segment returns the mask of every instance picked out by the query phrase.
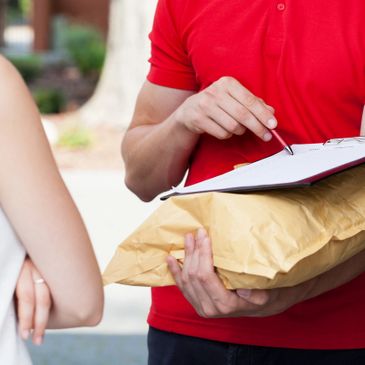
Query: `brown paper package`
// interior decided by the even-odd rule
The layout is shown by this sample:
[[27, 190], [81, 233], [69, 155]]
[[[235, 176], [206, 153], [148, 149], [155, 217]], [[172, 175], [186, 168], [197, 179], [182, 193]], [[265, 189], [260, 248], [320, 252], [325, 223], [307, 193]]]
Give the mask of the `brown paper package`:
[[115, 283], [145, 286], [162, 286], [173, 285], [174, 281], [166, 266], [166, 258], [169, 253], [183, 262], [184, 255], [183, 244], [185, 234], [205, 226], [212, 240], [214, 267], [227, 288], [269, 288], [293, 286], [316, 276], [343, 262], [365, 248], [365, 166], [360, 166], [322, 180], [311, 187], [244, 194], [214, 193], [195, 194], [170, 198], [165, 202], [133, 233], [118, 247], [103, 276], [104, 284]]

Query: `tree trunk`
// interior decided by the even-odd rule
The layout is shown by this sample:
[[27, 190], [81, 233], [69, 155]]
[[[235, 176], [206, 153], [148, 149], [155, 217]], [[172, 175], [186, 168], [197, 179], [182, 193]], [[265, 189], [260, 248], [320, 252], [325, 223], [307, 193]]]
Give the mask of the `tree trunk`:
[[107, 123], [111, 125], [124, 128], [128, 126], [132, 115], [136, 97], [139, 89], [145, 79], [148, 69], [148, 61], [150, 49], [149, 45], [148, 34], [151, 29], [154, 11], [158, 0], [111, 0], [109, 34], [106, 60], [100, 80], [93, 96], [80, 110], [81, 119], [85, 124], [92, 125], [103, 123]]

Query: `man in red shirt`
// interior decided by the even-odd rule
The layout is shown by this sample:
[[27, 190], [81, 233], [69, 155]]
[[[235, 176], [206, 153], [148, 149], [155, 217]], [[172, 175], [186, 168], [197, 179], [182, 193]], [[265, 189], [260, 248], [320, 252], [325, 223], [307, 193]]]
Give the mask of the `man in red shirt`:
[[[126, 166], [126, 185], [143, 200], [149, 200], [180, 182], [188, 169], [187, 185], [230, 171], [236, 163], [256, 161], [282, 149], [269, 130], [277, 128], [288, 143], [314, 143], [333, 138], [359, 135], [365, 96], [365, 2], [361, 0], [278, 0], [209, 0], [159, 0], [151, 37], [152, 46], [151, 69], [139, 95], [132, 122], [123, 142], [122, 151]], [[335, 269], [297, 287], [266, 291], [227, 291], [214, 274], [209, 240], [201, 229], [195, 238], [188, 234], [186, 240], [186, 257], [182, 271], [171, 257], [168, 263], [179, 287], [152, 288], [152, 305], [148, 320], [151, 327], [149, 335], [150, 364], [306, 364], [365, 364], [365, 312], [362, 305], [365, 300], [365, 253], [361, 253]]]

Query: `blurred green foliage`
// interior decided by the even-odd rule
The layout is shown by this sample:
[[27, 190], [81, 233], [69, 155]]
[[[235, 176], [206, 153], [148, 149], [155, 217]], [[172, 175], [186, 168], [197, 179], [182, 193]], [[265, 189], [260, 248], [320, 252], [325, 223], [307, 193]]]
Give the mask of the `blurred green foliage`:
[[22, 56], [7, 56], [10, 62], [15, 66], [22, 76], [27, 83], [33, 80], [40, 75], [42, 68], [42, 60], [40, 56], [34, 55], [26, 55]]
[[23, 24], [28, 22], [31, 14], [32, 2], [32, 0], [18, 0], [14, 1], [4, 0], [7, 2], [6, 9], [6, 24], [10, 25], [11, 24]]
[[100, 75], [104, 62], [106, 54], [106, 46], [101, 34], [93, 28], [87, 26], [73, 25], [67, 28], [64, 35], [66, 48], [72, 60], [83, 76], [84, 75]]
[[65, 98], [63, 94], [60, 90], [54, 89], [39, 88], [32, 91], [33, 98], [38, 107], [39, 111], [43, 114], [50, 114], [57, 113], [61, 112], [65, 104]]
[[93, 137], [91, 133], [87, 128], [79, 126], [72, 126], [64, 131], [60, 136], [58, 141], [58, 145], [65, 148], [74, 149], [86, 148], [90, 146], [93, 142]]
[[10, 25], [19, 23], [23, 21], [23, 18], [20, 10], [17, 8], [12, 7], [8, 6], [6, 10], [5, 19], [6, 25]]
[[25, 19], [29, 17], [31, 12], [32, 2], [31, 0], [19, 0], [19, 7], [22, 14]]

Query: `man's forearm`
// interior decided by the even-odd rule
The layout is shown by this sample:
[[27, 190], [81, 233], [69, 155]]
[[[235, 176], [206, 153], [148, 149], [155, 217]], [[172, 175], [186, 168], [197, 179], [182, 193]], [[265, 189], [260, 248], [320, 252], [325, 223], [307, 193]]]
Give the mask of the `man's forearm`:
[[182, 125], [176, 122], [174, 114], [161, 123], [157, 124], [143, 125], [128, 130], [123, 141], [122, 152], [126, 168], [126, 186], [143, 200], [148, 201], [152, 199], [161, 192], [166, 190], [179, 183], [183, 177], [187, 169], [190, 156], [200, 136], [191, 132]]
[[197, 93], [191, 91], [175, 89], [159, 86], [146, 82], [140, 92], [131, 126], [125, 137], [122, 149], [126, 167], [126, 185], [143, 200], [150, 200], [163, 191], [180, 182], [184, 175], [188, 166], [188, 161], [200, 135], [204, 133], [220, 140], [229, 139], [234, 135], [240, 136], [248, 129], [265, 141], [269, 141], [272, 137], [270, 129], [275, 128], [277, 123], [274, 114], [274, 109], [258, 98], [232, 77], [222, 77], [205, 89]]
[[305, 300], [315, 297], [330, 290], [334, 289], [349, 282], [354, 279], [365, 271], [365, 250], [363, 250], [346, 261], [326, 272], [316, 278], [316, 282], [308, 292], [304, 299]]

